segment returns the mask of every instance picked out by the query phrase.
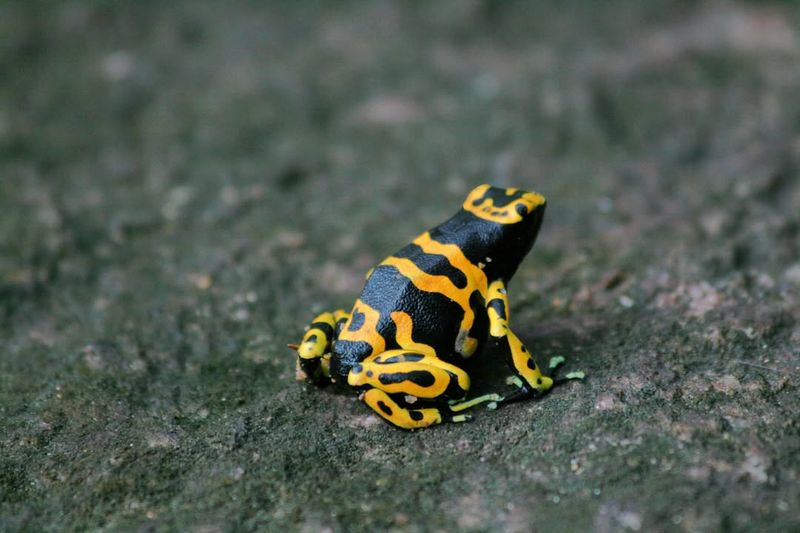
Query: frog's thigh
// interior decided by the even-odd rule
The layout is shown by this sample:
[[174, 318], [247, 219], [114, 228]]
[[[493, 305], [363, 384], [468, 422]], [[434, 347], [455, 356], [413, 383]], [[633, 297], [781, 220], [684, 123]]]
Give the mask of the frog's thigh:
[[385, 352], [371, 356], [353, 367], [348, 376], [348, 384], [354, 387], [363, 387], [367, 386], [379, 389], [389, 394], [403, 394], [422, 399], [459, 399], [465, 396], [470, 386], [470, 378], [465, 371], [434, 356], [405, 350], [398, 349]]
[[366, 391], [361, 399], [378, 414], [391, 423], [401, 428], [408, 429], [413, 429], [426, 427], [432, 425], [441, 423], [443, 419], [440, 409], [434, 408], [410, 409], [402, 407], [397, 403], [385, 392], [375, 388]]

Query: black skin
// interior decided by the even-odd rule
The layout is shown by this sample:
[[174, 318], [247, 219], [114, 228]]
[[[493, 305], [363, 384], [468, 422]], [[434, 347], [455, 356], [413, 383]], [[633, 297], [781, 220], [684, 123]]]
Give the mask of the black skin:
[[[408, 279], [399, 275], [392, 265], [380, 265], [370, 275], [360, 296], [361, 300], [381, 313], [377, 328], [386, 341], [386, 350], [400, 348], [395, 339], [395, 326], [389, 315], [394, 311], [405, 311], [412, 317], [414, 325], [413, 340], [433, 347], [440, 358], [453, 362], [461, 358], [453, 352], [453, 340], [457, 335], [463, 314], [462, 309], [443, 295], [419, 291]], [[451, 218], [429, 231], [432, 238], [440, 243], [457, 245], [473, 265], [484, 264], [483, 269], [490, 281], [499, 279], [508, 282], [534, 244], [543, 220], [546, 205], [541, 205], [515, 224], [503, 224], [483, 219], [462, 208]], [[336, 341], [333, 345], [330, 372], [333, 379], [339, 383], [347, 383], [347, 376], [352, 367], [368, 357], [372, 348], [365, 342]], [[427, 273], [446, 275], [458, 286], [458, 270], [443, 256], [424, 254], [418, 246], [411, 244], [396, 252], [395, 256], [409, 258]], [[470, 303], [476, 317], [470, 336], [479, 340], [477, 351], [481, 350], [486, 341], [488, 320], [483, 297], [476, 291]], [[516, 199], [505, 195], [505, 189], [491, 188], [487, 195], [497, 197], [499, 203], [504, 204]]]

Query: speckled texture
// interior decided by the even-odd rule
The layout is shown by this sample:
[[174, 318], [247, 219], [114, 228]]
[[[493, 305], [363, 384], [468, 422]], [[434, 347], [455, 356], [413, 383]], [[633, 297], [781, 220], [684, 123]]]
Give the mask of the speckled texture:
[[[664, 2], [529, 2], [325, 3], [98, 2], [5, 2], [0, 5], [0, 459], [0, 530], [146, 529], [193, 531], [263, 530], [668, 531], [787, 531], [800, 529], [800, 440], [798, 382], [800, 363], [800, 10], [794, 3]], [[475, 412], [475, 422], [413, 433], [398, 431], [379, 421], [353, 397], [306, 388], [294, 381], [294, 360], [285, 343], [297, 341], [314, 312], [352, 304], [368, 267], [453, 212], [471, 186], [484, 181], [540, 190], [550, 204], [538, 244], [511, 283], [512, 325], [541, 360], [557, 353], [590, 376], [537, 402]], [[502, 386], [503, 368], [485, 360], [476, 364], [477, 392]]]

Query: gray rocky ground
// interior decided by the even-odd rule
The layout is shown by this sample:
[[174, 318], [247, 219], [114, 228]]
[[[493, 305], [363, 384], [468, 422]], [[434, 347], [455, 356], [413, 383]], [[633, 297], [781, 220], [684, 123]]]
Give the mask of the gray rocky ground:
[[[0, 530], [150, 530], [196, 531], [268, 530], [663, 531], [787, 531], [800, 529], [800, 442], [798, 380], [800, 365], [800, 6], [792, 2], [461, 2], [411, 3], [9, 1], [0, 5]], [[410, 433], [396, 430], [379, 421], [353, 397], [298, 385], [287, 342], [296, 342], [314, 312], [352, 304], [367, 269], [421, 231], [452, 214], [470, 187], [483, 181], [540, 190], [550, 201], [540, 241], [511, 284], [513, 325], [541, 360], [558, 353], [590, 377], [557, 390], [544, 400], [477, 412], [475, 422]], [[484, 359], [474, 370], [477, 392], [503, 386], [503, 369]]]

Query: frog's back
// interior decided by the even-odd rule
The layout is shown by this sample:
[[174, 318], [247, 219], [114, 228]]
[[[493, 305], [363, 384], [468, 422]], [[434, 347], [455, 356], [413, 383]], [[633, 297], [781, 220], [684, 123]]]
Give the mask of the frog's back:
[[[477, 349], [477, 344], [483, 340], [477, 332], [485, 330], [484, 300], [486, 283], [485, 278], [477, 268], [466, 267], [463, 255], [456, 257], [458, 246], [451, 244], [443, 244], [430, 237], [433, 232], [421, 235], [411, 243], [380, 263], [369, 275], [364, 288], [334, 347], [335, 366], [347, 367], [382, 351], [399, 348], [412, 350], [424, 345], [434, 351], [442, 359], [457, 360], [460, 356], [469, 355]], [[478, 336], [467, 354], [460, 344], [470, 333]]]

